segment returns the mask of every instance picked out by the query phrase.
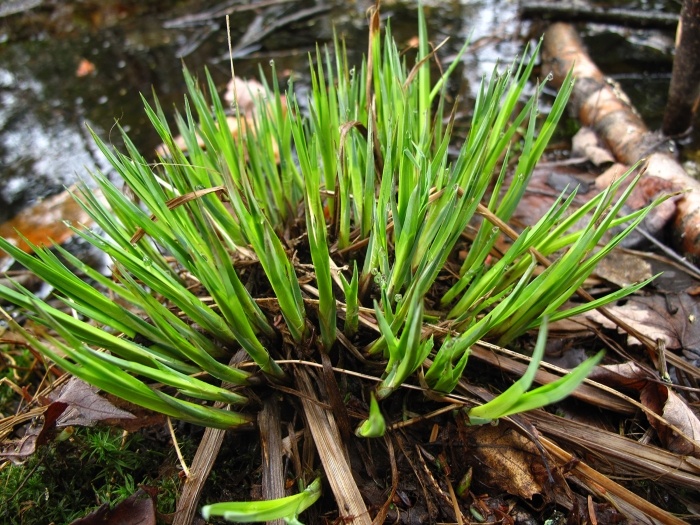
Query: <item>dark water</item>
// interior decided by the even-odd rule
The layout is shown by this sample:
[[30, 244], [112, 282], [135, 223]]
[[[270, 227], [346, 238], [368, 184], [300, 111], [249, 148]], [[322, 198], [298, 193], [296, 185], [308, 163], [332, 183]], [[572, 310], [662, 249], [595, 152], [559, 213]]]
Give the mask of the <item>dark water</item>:
[[[26, 1], [25, 5], [38, 4], [35, 8], [0, 18], [0, 221], [5, 220], [31, 201], [56, 192], [93, 169], [109, 169], [92, 144], [86, 125], [104, 139], [119, 145], [119, 133], [113, 128], [116, 120], [144, 152], [152, 151], [159, 141], [145, 119], [139, 92], [150, 98], [154, 88], [165, 110], [181, 104], [184, 87], [181, 71], [183, 64], [200, 76], [206, 66], [222, 89], [230, 77], [226, 28], [224, 16], [199, 16], [224, 5], [221, 1], [160, 1], [154, 2], [85, 0], [81, 1]], [[257, 0], [258, 9], [250, 9], [249, 2], [227, 2], [232, 9], [240, 9], [230, 16], [237, 76], [258, 77], [258, 65], [274, 60], [283, 81], [293, 74], [297, 87], [305, 87], [308, 56], [316, 41], [330, 42], [334, 29], [345, 39], [351, 56], [358, 64], [366, 45], [366, 10], [375, 2], [332, 0], [303, 1]], [[425, 1], [432, 41], [438, 42], [449, 36], [451, 40], [443, 49], [442, 58], [447, 62], [469, 36], [474, 44], [464, 60], [453, 88], [467, 103], [481, 76], [490, 73], [497, 61], [508, 63], [521, 51], [530, 34], [532, 24], [518, 21], [516, 2], [501, 0]], [[610, 59], [600, 65], [619, 77], [635, 99], [634, 87], [644, 86], [635, 101], [654, 118], [662, 108], [670, 71], [670, 46], [674, 35], [586, 26], [585, 33], [593, 55]], [[416, 1], [384, 1], [381, 12], [392, 19], [392, 30], [402, 46], [416, 34], [417, 10]]]

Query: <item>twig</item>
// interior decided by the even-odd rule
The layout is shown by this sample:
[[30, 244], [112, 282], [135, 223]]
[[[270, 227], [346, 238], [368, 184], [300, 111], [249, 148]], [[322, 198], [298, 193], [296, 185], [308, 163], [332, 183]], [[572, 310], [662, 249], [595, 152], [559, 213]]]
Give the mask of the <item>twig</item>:
[[190, 478], [190, 471], [183, 456], [176, 437], [172, 423], [171, 418], [167, 417], [166, 419], [172, 442], [176, 452], [179, 461], [185, 474], [186, 478]]

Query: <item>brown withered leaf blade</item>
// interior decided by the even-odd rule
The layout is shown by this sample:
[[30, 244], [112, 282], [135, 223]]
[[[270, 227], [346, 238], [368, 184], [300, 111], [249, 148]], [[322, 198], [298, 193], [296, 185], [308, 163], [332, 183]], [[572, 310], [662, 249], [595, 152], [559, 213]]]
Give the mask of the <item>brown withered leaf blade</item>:
[[148, 487], [142, 487], [135, 493], [112, 509], [110, 509], [108, 504], [104, 505], [84, 518], [73, 521], [70, 525], [156, 525], [156, 501], [157, 489]]

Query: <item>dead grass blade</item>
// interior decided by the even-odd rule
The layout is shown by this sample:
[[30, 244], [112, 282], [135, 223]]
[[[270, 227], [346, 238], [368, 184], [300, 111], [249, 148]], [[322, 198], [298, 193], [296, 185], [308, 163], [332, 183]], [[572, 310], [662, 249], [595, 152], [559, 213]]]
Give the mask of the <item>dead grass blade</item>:
[[648, 501], [626, 489], [608, 477], [602, 474], [583, 462], [579, 462], [576, 458], [545, 437], [541, 437], [540, 440], [545, 449], [556, 459], [560, 466], [573, 465], [569, 473], [576, 476], [587, 485], [599, 486], [597, 492], [601, 492], [603, 497], [613, 502], [617, 499], [640, 511], [650, 518], [666, 525], [685, 525], [686, 522], [652, 504]]
[[336, 500], [341, 519], [345, 523], [351, 523], [355, 525], [371, 525], [371, 519], [359, 489], [353, 478], [346, 451], [342, 443], [339, 432], [332, 413], [319, 405], [317, 400], [318, 396], [313, 387], [309, 372], [306, 368], [296, 367], [294, 373], [298, 390], [302, 393], [301, 399], [307, 423], [313, 437], [315, 446], [319, 454], [326, 476]]
[[700, 487], [700, 467], [688, 461], [686, 457], [651, 445], [647, 445], [591, 425], [559, 417], [541, 410], [537, 410], [527, 414], [526, 419], [533, 423], [538, 430], [549, 436], [585, 449], [594, 455], [598, 455], [614, 466], [616, 475], [633, 475], [663, 483], [674, 484], [693, 489]]
[[[264, 400], [262, 409], [258, 416], [258, 422], [262, 452], [262, 496], [264, 500], [271, 500], [285, 497], [284, 474], [282, 457], [283, 449], [281, 430], [280, 408], [278, 399], [271, 397]], [[268, 523], [272, 525], [285, 525], [285, 520], [279, 519]]]

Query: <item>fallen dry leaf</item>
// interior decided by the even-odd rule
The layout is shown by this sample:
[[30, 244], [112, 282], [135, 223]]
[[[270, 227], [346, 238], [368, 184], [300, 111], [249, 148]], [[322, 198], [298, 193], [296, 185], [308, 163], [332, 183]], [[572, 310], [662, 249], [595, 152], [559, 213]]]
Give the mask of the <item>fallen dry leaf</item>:
[[536, 167], [529, 181], [525, 192], [514, 214], [514, 219], [526, 225], [536, 224], [548, 211], [561, 194], [565, 192], [569, 193], [576, 189], [577, 193], [573, 204], [579, 206], [594, 197], [598, 192], [593, 185], [593, 180], [589, 173], [575, 166], [553, 164], [542, 167]]
[[553, 484], [549, 477], [549, 472], [543, 462], [541, 453], [532, 441], [520, 434], [516, 430], [505, 425], [493, 426], [486, 425], [475, 428], [469, 435], [470, 448], [474, 453], [480, 465], [478, 469], [479, 478], [485, 485], [496, 487], [511, 494], [530, 500], [536, 495], [541, 495], [545, 504], [553, 499]]
[[637, 282], [643, 281], [652, 277], [651, 265], [644, 259], [638, 255], [625, 253], [614, 250], [600, 261], [596, 267], [594, 273], [609, 282], [621, 287], [625, 287]]
[[669, 451], [683, 455], [689, 455], [700, 458], [700, 421], [682, 398], [664, 384], [650, 382], [641, 392], [641, 400], [644, 405], [648, 406], [663, 417], [666, 422], [681, 431], [683, 435], [679, 435], [663, 422], [653, 418], [648, 418], [650, 423], [657, 433], [662, 442]]
[[62, 427], [74, 425], [91, 427], [98, 423], [113, 424], [118, 424], [123, 420], [136, 419], [134, 415], [115, 406], [106, 399], [98, 394], [98, 389], [73, 376], [61, 389], [58, 393], [54, 393], [55, 401], [65, 403], [67, 408], [56, 421], [57, 427]]
[[[668, 349], [686, 349], [698, 351], [700, 347], [700, 310], [698, 298], [693, 297], [686, 293], [676, 294], [658, 294], [647, 296], [631, 296], [621, 305], [608, 306], [606, 309], [654, 341], [662, 339]], [[595, 310], [583, 315], [583, 318], [592, 321], [610, 329], [616, 329], [617, 325]], [[629, 345], [641, 344], [636, 338], [630, 335], [627, 340]]]
[[7, 459], [15, 464], [21, 464], [35, 452], [36, 448], [51, 440], [56, 432], [56, 421], [67, 407], [67, 404], [62, 402], [55, 402], [48, 405], [41, 416], [34, 419], [30, 424], [23, 437], [18, 439], [7, 439], [3, 441], [0, 450], [0, 456]]
[[[670, 451], [679, 454], [700, 457], [700, 421], [684, 400], [665, 384], [659, 381], [657, 374], [643, 367], [637, 363], [629, 361], [621, 364], [597, 367], [589, 378], [612, 387], [637, 391], [642, 404], [662, 417], [664, 421], [646, 415], [649, 422], [656, 431], [665, 448]], [[671, 426], [679, 430], [683, 435], [676, 433]]]
[[83, 518], [73, 521], [70, 525], [156, 525], [156, 503], [157, 489], [149, 487], [141, 487], [138, 491], [112, 509], [110, 509], [109, 504], [105, 504], [95, 511]]
[[[74, 234], [64, 221], [69, 223], [90, 225], [92, 222], [89, 216], [73, 198], [68, 189], [60, 193], [45, 199], [19, 213], [12, 219], [0, 225], [0, 235], [14, 245], [27, 252], [31, 251], [26, 242], [19, 236], [18, 231], [32, 243], [39, 246], [43, 245], [48, 246], [52, 245], [52, 241], [61, 244], [71, 238]], [[0, 250], [0, 258], [7, 256]]]

